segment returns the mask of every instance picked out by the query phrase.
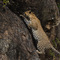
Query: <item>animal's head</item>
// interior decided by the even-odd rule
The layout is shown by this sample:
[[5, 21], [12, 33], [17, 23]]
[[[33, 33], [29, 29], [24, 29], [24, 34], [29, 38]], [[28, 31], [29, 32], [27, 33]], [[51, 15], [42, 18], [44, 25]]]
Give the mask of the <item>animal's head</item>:
[[23, 12], [25, 13], [21, 16], [23, 17], [26, 24], [30, 27], [34, 29], [37, 29], [38, 27], [39, 21], [35, 14], [34, 13], [30, 11], [25, 11], [27, 12]]

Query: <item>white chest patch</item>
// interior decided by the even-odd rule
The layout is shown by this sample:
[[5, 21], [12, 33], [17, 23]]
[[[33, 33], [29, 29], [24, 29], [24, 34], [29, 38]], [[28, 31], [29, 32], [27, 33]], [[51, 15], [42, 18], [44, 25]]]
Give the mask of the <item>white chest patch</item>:
[[39, 38], [37, 34], [37, 30], [32, 29], [33, 37], [37, 40], [39, 41]]

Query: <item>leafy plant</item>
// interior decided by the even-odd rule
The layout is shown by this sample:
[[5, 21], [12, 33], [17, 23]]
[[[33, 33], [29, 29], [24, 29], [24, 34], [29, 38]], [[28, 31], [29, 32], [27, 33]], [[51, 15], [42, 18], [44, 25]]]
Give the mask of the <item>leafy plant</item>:
[[52, 42], [55, 48], [57, 48], [57, 44], [56, 44], [55, 40], [52, 40]]
[[3, 0], [3, 7], [5, 7], [9, 2], [9, 0]]
[[57, 37], [56, 40], [59, 45], [60, 43], [60, 41]]
[[54, 52], [50, 49], [49, 51], [49, 55], [53, 56], [54, 57], [55, 56]]
[[60, 11], [60, 3], [57, 3], [57, 5]]

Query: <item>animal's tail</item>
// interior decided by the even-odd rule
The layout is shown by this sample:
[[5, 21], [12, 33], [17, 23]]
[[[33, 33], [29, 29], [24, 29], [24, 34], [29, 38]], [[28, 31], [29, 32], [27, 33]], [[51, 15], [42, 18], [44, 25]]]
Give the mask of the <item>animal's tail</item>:
[[55, 53], [60, 55], [60, 52], [57, 50], [52, 46], [51, 47], [52, 49]]

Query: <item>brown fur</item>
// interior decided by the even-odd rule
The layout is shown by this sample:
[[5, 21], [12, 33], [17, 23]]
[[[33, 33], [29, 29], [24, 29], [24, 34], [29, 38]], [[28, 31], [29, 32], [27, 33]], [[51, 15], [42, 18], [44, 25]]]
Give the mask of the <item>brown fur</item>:
[[[48, 37], [44, 31], [41, 25], [40, 20], [36, 17], [34, 13], [29, 11], [27, 11], [23, 14], [25, 15], [21, 15], [24, 19], [24, 20], [27, 25], [27, 26], [32, 28], [32, 32], [35, 39], [38, 41], [37, 46], [37, 47], [40, 52], [38, 53], [45, 53], [45, 49], [53, 48], [52, 49], [52, 50], [59, 54], [60, 54], [60, 52], [59, 52], [53, 47], [48, 38]], [[29, 18], [29, 19], [28, 20], [28, 18]]]

